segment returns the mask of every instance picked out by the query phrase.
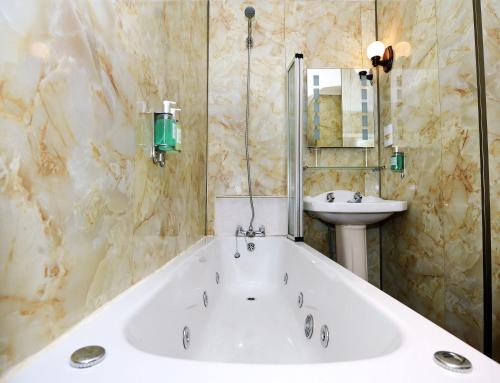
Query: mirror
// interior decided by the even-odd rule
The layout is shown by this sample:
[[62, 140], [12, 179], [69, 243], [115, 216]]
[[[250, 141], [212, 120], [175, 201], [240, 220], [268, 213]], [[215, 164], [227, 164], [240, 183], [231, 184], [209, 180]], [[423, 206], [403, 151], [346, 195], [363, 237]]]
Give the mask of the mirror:
[[372, 83], [367, 77], [368, 70], [351, 68], [329, 69], [307, 69], [307, 143], [309, 147], [346, 148], [360, 148], [374, 147], [374, 127], [375, 123], [374, 108], [374, 91]]

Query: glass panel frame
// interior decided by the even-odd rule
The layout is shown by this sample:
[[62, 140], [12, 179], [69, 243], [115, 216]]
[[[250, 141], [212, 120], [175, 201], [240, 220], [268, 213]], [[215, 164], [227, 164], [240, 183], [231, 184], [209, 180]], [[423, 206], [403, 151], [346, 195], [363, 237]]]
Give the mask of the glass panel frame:
[[303, 188], [302, 184], [303, 160], [302, 140], [303, 128], [303, 108], [304, 98], [303, 94], [304, 90], [303, 83], [303, 54], [297, 53], [287, 69], [287, 120], [288, 142], [288, 159], [287, 163], [288, 179], [288, 233], [287, 237], [295, 241], [303, 241]]

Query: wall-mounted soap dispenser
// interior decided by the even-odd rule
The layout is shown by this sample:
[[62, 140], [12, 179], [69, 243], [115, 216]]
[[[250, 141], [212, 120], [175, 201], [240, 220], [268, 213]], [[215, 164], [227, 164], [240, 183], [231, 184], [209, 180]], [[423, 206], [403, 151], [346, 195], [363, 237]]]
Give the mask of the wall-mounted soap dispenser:
[[175, 152], [181, 152], [182, 150], [182, 126], [180, 120], [179, 122], [179, 117], [176, 113], [176, 112], [180, 112], [182, 110], [179, 108], [172, 108], [172, 117], [174, 118], [175, 122], [175, 129], [176, 141], [174, 149], [175, 149]]
[[153, 144], [151, 155], [153, 162], [161, 167], [165, 166], [165, 153], [167, 152], [176, 151], [177, 141], [177, 132], [175, 115], [175, 111], [180, 109], [173, 108], [171, 107], [177, 103], [166, 99], [163, 103], [163, 112], [159, 113], [154, 113]]
[[393, 154], [391, 155], [390, 166], [391, 171], [401, 173], [401, 178], [404, 178], [405, 164], [405, 159], [404, 152], [402, 152], [398, 146], [394, 146], [393, 149]]

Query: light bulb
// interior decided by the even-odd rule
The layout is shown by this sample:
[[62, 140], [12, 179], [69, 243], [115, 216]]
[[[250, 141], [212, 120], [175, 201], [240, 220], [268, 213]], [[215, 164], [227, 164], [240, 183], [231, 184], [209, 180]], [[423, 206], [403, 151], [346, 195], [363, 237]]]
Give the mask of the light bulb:
[[383, 42], [379, 41], [374, 41], [368, 46], [367, 51], [367, 55], [369, 59], [371, 59], [376, 56], [383, 57], [385, 49], [385, 46]]

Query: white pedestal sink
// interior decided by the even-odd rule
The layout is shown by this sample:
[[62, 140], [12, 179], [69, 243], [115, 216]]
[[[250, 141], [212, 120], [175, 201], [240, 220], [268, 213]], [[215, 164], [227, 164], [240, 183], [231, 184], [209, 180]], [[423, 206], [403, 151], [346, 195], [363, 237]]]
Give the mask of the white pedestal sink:
[[[354, 192], [345, 190], [335, 190], [312, 197], [304, 197], [304, 210], [313, 217], [329, 224], [334, 224], [336, 229], [336, 245], [337, 261], [342, 265], [367, 281], [367, 258], [366, 225], [380, 222], [395, 213], [407, 210], [407, 201], [386, 200], [377, 197], [363, 196], [360, 203], [354, 202]], [[328, 202], [327, 195], [335, 197], [332, 202]]]

